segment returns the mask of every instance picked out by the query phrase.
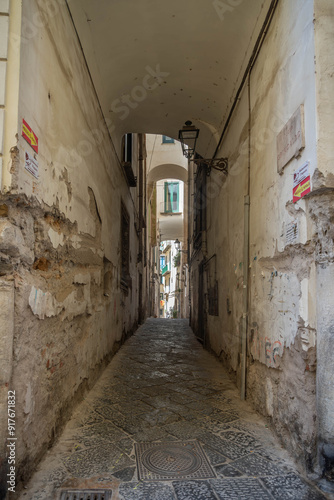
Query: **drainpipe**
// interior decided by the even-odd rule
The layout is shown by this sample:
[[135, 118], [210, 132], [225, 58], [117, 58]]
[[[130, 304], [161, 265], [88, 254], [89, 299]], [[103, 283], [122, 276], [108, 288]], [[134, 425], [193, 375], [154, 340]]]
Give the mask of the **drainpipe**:
[[248, 76], [248, 142], [248, 158], [247, 181], [247, 193], [244, 198], [244, 239], [243, 262], [243, 312], [241, 338], [241, 381], [240, 394], [241, 400], [246, 400], [246, 372], [247, 350], [248, 319], [249, 305], [249, 254], [250, 210], [250, 179], [251, 157], [251, 98], [250, 83], [251, 71]]
[[191, 261], [192, 261], [190, 252], [191, 250], [190, 240], [191, 228], [191, 223], [190, 214], [192, 214], [191, 199], [191, 186], [192, 188], [191, 179], [191, 170], [192, 168], [190, 160], [188, 160], [188, 211], [187, 215], [188, 219], [187, 223], [188, 223], [187, 247], [187, 252], [188, 274], [188, 289], [189, 311], [189, 323], [191, 326]]
[[244, 198], [244, 248], [243, 257], [244, 265], [243, 288], [243, 309], [242, 326], [241, 339], [242, 343], [241, 348], [241, 391], [240, 396], [242, 400], [245, 400], [246, 392], [246, 370], [247, 348], [247, 337], [248, 315], [248, 281], [249, 259], [249, 223], [250, 201], [250, 197], [248, 193]]
[[138, 133], [139, 149], [139, 193], [138, 198], [139, 196], [139, 250], [140, 262], [143, 262], [143, 135]]

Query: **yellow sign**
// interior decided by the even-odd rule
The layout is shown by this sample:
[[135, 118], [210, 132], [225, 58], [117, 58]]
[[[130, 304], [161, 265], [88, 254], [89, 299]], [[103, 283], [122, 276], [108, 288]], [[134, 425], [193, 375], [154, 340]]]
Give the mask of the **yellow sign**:
[[310, 180], [308, 180], [308, 181], [303, 184], [304, 183], [299, 184], [295, 191], [294, 192], [294, 197], [299, 198], [300, 198], [303, 193], [308, 189], [310, 188]]
[[38, 152], [38, 138], [26, 121], [23, 118], [22, 125], [22, 136], [30, 145], [37, 154]]

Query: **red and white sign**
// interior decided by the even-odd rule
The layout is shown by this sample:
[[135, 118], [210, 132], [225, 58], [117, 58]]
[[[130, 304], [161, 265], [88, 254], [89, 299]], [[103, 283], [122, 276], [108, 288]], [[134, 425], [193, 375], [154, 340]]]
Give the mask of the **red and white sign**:
[[23, 118], [22, 127], [22, 136], [28, 143], [33, 149], [37, 154], [38, 152], [38, 138], [26, 121]]
[[294, 174], [293, 191], [293, 202], [295, 203], [307, 194], [311, 192], [311, 185], [309, 169], [309, 162], [306, 162], [303, 166], [298, 169]]
[[37, 160], [30, 155], [28, 154], [30, 153], [25, 152], [25, 169], [36, 178], [38, 179], [39, 175], [39, 168]]

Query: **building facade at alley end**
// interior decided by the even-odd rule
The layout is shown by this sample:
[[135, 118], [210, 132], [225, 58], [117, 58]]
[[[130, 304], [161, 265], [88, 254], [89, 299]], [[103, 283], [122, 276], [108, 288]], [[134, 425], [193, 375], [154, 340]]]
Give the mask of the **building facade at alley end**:
[[[251, 401], [255, 409], [269, 418], [284, 446], [292, 453], [303, 470], [334, 481], [334, 53], [334, 3], [330, 0], [254, 0], [252, 7], [241, 1], [196, 2], [187, 8], [174, 0], [167, 6], [165, 24], [174, 36], [153, 44], [147, 40], [156, 35], [162, 0], [148, 13], [148, 0], [139, 7], [131, 0], [118, 7], [102, 0], [100, 10], [92, 0], [24, 0], [0, 0], [0, 459], [2, 480], [8, 473], [8, 391], [15, 391], [15, 472], [18, 485], [29, 478], [77, 404], [95, 382], [119, 347], [147, 317], [187, 317], [198, 340], [222, 361], [240, 389], [241, 397]], [[180, 128], [189, 119], [200, 132], [195, 154], [186, 160], [178, 142]], [[193, 43], [176, 43], [201, 33], [196, 27], [201, 22], [212, 52], [206, 52]], [[128, 19], [129, 41], [123, 39], [121, 19]], [[171, 277], [175, 281], [171, 299]]]

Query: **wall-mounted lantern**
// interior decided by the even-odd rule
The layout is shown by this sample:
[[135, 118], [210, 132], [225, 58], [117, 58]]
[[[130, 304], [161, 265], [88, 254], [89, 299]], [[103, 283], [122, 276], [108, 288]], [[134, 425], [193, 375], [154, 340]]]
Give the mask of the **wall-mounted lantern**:
[[181, 130], [179, 130], [179, 139], [181, 143], [183, 155], [189, 159], [195, 154], [196, 144], [199, 133], [199, 129], [194, 126], [191, 121], [186, 121], [185, 124]]

